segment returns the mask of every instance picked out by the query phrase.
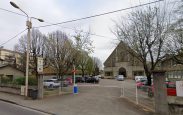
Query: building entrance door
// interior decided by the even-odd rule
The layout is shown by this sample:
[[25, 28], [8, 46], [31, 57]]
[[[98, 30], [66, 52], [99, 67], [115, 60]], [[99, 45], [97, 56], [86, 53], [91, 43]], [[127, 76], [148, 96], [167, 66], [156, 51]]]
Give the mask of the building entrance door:
[[126, 73], [126, 69], [122, 67], [119, 69], [119, 73], [117, 74], [122, 75], [124, 75], [124, 77], [127, 77]]

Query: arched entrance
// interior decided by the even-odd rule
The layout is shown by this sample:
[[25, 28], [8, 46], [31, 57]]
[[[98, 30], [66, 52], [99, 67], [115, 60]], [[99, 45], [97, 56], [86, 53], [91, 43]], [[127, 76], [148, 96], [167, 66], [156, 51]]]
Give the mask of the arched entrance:
[[117, 74], [122, 75], [124, 75], [124, 77], [128, 77], [126, 75], [126, 69], [122, 67], [119, 69], [119, 73]]

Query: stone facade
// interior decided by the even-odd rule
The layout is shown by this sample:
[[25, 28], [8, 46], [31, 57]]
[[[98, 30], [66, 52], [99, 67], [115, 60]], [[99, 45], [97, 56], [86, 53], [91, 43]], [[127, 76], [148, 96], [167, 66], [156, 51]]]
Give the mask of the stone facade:
[[134, 76], [139, 75], [144, 75], [144, 72], [143, 65], [136, 57], [131, 55], [129, 52], [129, 50], [130, 50], [128, 46], [122, 42], [120, 42], [111, 54], [104, 63], [104, 76], [108, 78], [113, 78], [118, 75], [123, 75], [128, 78], [134, 78]]
[[183, 65], [179, 64], [177, 64], [175, 60], [173, 58], [169, 57], [168, 57], [164, 59], [159, 66], [161, 69], [166, 71], [166, 75], [168, 79], [171, 79], [171, 81], [178, 80], [183, 80]]

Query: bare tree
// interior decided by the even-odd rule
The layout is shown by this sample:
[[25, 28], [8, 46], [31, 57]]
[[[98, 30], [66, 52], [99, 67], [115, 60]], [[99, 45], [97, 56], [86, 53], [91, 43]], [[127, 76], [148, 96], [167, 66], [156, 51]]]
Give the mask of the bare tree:
[[156, 7], [152, 8], [150, 6], [144, 9], [137, 10], [129, 14], [129, 16], [126, 21], [123, 21], [116, 23], [115, 34], [118, 38], [121, 41], [127, 44], [128, 47], [127, 50], [130, 54], [140, 60], [143, 64], [144, 69], [148, 80], [148, 85], [151, 85], [151, 78], [152, 72], [155, 68], [159, 61], [160, 62], [164, 57], [164, 48], [166, 40], [167, 32], [166, 34], [169, 25], [165, 9], [163, 11]]
[[89, 57], [88, 55], [92, 52], [93, 52], [92, 40], [91, 42], [90, 37], [90, 32], [84, 33], [82, 31], [78, 31], [74, 37], [75, 39], [75, 45], [79, 55], [80, 55], [78, 59], [77, 58], [78, 62], [78, 67], [80, 68], [82, 72], [82, 76], [84, 77], [87, 66], [88, 60], [89, 62]]
[[[45, 37], [39, 30], [33, 29], [32, 28], [31, 35], [30, 50], [30, 62], [29, 67], [30, 65], [30, 69], [32, 69], [32, 71], [36, 76], [38, 75], [37, 70], [37, 57], [39, 56], [43, 56], [44, 52], [44, 49]], [[15, 45], [14, 50], [15, 48], [15, 51], [21, 52], [21, 65], [19, 67], [23, 69], [25, 71], [26, 54], [27, 44], [27, 35], [23, 35], [19, 40], [19, 43]]]
[[171, 30], [169, 33], [170, 34], [169, 37], [169, 42], [167, 42], [167, 47], [168, 45], [167, 50], [167, 55], [168, 53], [170, 57], [178, 64], [183, 64], [183, 57], [182, 59], [183, 55], [183, 31], [182, 27], [179, 28], [177, 27], [172, 29]]
[[55, 69], [57, 73], [57, 77], [61, 79], [62, 82], [63, 80], [63, 75], [65, 75], [67, 71], [71, 68], [72, 68], [72, 65], [74, 57], [73, 53], [74, 51], [73, 44], [71, 40], [70, 41], [66, 34], [60, 31], [56, 31], [49, 34], [47, 39], [46, 42], [46, 48], [48, 61], [49, 65]]
[[100, 71], [102, 67], [102, 63], [100, 59], [96, 57], [91, 58], [93, 59], [93, 74], [95, 75], [99, 75]]
[[178, 2], [179, 4], [175, 11], [174, 12], [174, 16], [176, 19], [174, 22], [173, 21], [169, 30], [169, 41], [167, 43], [167, 54], [172, 57], [177, 64], [183, 64], [183, 57], [182, 59], [183, 55], [183, 2], [182, 0]]
[[89, 58], [86, 65], [86, 70], [88, 75], [92, 75], [93, 74], [94, 66], [93, 60], [92, 57], [89, 56], [88, 58]]

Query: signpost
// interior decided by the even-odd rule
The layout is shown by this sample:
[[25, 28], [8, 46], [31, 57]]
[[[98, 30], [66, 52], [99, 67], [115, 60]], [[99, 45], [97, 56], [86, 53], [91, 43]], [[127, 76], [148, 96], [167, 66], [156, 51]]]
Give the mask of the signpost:
[[42, 73], [43, 71], [43, 58], [41, 57], [37, 57], [37, 71], [38, 73]]
[[43, 72], [43, 58], [41, 57], [37, 57], [37, 71], [39, 75], [38, 78], [38, 98], [41, 99], [43, 98], [43, 74], [42, 76]]

